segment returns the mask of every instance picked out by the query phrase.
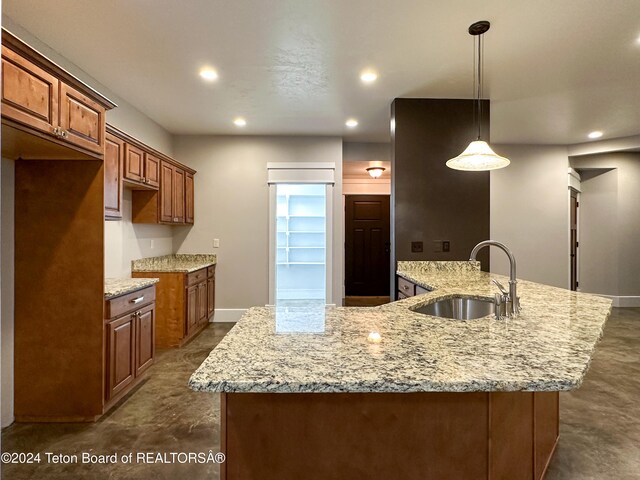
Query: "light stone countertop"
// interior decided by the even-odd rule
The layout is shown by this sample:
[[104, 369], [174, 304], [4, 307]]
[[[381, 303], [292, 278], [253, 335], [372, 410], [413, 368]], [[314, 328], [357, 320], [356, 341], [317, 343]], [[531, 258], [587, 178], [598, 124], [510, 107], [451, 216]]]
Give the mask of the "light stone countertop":
[[105, 278], [104, 285], [104, 293], [105, 299], [109, 299], [135, 291], [155, 284], [159, 282], [159, 279], [155, 278]]
[[[611, 308], [610, 299], [520, 280], [517, 286], [523, 310], [516, 319], [497, 320], [491, 316], [466, 321], [446, 319], [419, 314], [410, 310], [444, 297], [460, 294], [489, 298], [498, 292], [489, 280], [493, 277], [506, 284], [509, 278], [479, 271], [478, 265], [467, 262], [400, 262], [397, 274], [434, 291], [374, 308], [274, 307], [255, 307], [250, 309], [211, 353], [190, 378], [189, 385], [194, 390], [217, 392], [370, 392], [565, 391], [578, 388], [581, 384]], [[381, 343], [368, 342], [369, 332], [379, 332]]]
[[164, 256], [144, 258], [132, 261], [132, 272], [184, 272], [189, 273], [217, 264], [217, 256], [214, 254], [174, 254]]

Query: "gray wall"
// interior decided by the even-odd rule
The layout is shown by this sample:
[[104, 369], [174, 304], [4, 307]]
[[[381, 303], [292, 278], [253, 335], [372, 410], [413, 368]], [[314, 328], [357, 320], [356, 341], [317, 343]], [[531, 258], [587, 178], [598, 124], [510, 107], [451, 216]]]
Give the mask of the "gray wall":
[[369, 162], [376, 161], [389, 161], [391, 154], [390, 149], [391, 147], [389, 143], [371, 142], [343, 142], [343, 161], [365, 161]]
[[[467, 260], [474, 245], [489, 238], [490, 228], [489, 215], [490, 209], [489, 172], [463, 172], [450, 169], [444, 164], [447, 160], [460, 154], [477, 135], [473, 122], [473, 100], [425, 99], [395, 99], [392, 106], [392, 123], [396, 124], [392, 132], [392, 238], [396, 261], [411, 260]], [[489, 101], [483, 101], [483, 139], [489, 141]], [[435, 252], [434, 241], [450, 240], [450, 253]], [[483, 249], [477, 259], [482, 261], [484, 271], [489, 269], [489, 249]], [[411, 241], [423, 241], [424, 253], [411, 253]], [[396, 270], [392, 257], [392, 271]]]
[[[269, 193], [267, 182], [267, 162], [336, 162], [336, 183], [334, 191], [333, 288], [334, 302], [340, 304], [343, 293], [343, 246], [342, 163], [342, 140], [338, 137], [271, 137], [249, 136], [176, 136], [174, 145], [176, 157], [198, 171], [195, 180], [196, 223], [192, 228], [178, 227], [174, 237], [174, 249], [180, 253], [216, 252], [219, 256], [216, 272], [216, 320], [233, 318], [234, 312], [222, 312], [229, 310], [237, 310], [268, 303]], [[213, 238], [220, 239], [220, 248], [213, 249]]]
[[2, 343], [0, 348], [2, 370], [1, 385], [0, 389], [2, 410], [1, 415], [1, 425], [6, 426], [13, 422], [13, 382], [14, 348], [13, 344], [14, 332], [14, 195], [14, 184], [15, 166], [12, 160], [2, 159], [0, 166], [0, 175], [1, 181], [0, 192], [1, 196], [0, 201], [1, 210], [0, 217], [0, 268], [1, 272], [0, 285], [0, 315], [2, 319], [0, 337]]
[[[571, 166], [582, 173], [579, 234], [580, 240], [579, 261], [580, 271], [579, 278], [581, 290], [593, 293], [600, 293], [618, 296], [640, 296], [640, 198], [640, 153], [634, 152], [590, 155], [571, 158]], [[602, 169], [612, 169], [604, 174]]]
[[[513, 251], [517, 261], [517, 274], [519, 278], [564, 288], [568, 288], [569, 276], [568, 236], [569, 217], [567, 175], [568, 161], [566, 146], [524, 145], [494, 145], [496, 151], [510, 159], [511, 163], [508, 167], [491, 172], [491, 238], [504, 243]], [[509, 267], [507, 256], [495, 249], [491, 256], [491, 272], [508, 275]]]

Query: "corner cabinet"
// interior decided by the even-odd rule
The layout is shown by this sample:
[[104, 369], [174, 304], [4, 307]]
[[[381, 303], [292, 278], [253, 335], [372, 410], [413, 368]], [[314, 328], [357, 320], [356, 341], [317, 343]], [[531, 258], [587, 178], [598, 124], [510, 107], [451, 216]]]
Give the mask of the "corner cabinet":
[[115, 104], [32, 49], [7, 31], [2, 30], [2, 115], [3, 129], [2, 154], [7, 158], [39, 159], [48, 158], [64, 159], [103, 158], [105, 145], [105, 119], [107, 110], [113, 108]]
[[215, 265], [211, 265], [193, 272], [133, 272], [131, 277], [140, 278], [159, 278], [160, 282], [156, 286], [157, 291], [156, 298], [158, 317], [156, 329], [156, 345], [161, 348], [165, 348], [181, 346], [190, 341], [207, 326], [214, 313], [215, 307]]
[[430, 290], [420, 286], [398, 275], [397, 278], [397, 290], [396, 292], [397, 300], [400, 300], [417, 295], [429, 292]]
[[107, 124], [107, 147], [105, 159], [105, 219], [117, 220], [122, 217], [120, 209], [116, 204], [116, 190], [126, 188], [132, 190], [132, 223], [179, 225], [194, 225], [194, 179], [195, 171], [144, 144], [136, 139], [112, 126]]
[[107, 300], [105, 307], [106, 316], [105, 323], [105, 412], [144, 378], [144, 374], [153, 363], [155, 354], [155, 286], [153, 286]]

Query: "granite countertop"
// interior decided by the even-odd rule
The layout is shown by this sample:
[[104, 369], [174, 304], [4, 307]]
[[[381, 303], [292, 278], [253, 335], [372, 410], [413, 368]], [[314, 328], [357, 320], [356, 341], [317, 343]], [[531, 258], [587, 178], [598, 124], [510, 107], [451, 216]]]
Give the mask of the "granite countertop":
[[132, 261], [132, 272], [192, 272], [217, 264], [217, 256], [214, 254], [175, 254], [164, 256], [144, 258]]
[[[517, 285], [523, 311], [516, 319], [497, 320], [492, 316], [466, 321], [446, 319], [419, 314], [410, 310], [444, 297], [460, 294], [489, 298], [498, 292], [489, 279], [495, 278], [506, 284], [509, 278], [479, 271], [479, 265], [466, 262], [400, 262], [398, 274], [433, 291], [374, 308], [274, 307], [253, 307], [245, 314], [190, 378], [189, 385], [194, 390], [218, 392], [370, 392], [565, 391], [578, 388], [581, 384], [611, 308], [610, 299], [520, 280]], [[380, 333], [380, 343], [370, 341], [370, 332]]]
[[155, 284], [159, 282], [159, 279], [155, 278], [105, 278], [104, 285], [104, 293], [105, 299], [109, 299], [141, 289]]

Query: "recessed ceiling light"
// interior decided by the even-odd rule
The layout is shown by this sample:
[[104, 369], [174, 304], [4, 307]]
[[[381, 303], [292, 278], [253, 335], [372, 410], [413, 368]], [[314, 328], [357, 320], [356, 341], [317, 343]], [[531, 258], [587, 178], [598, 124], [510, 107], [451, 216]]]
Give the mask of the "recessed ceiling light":
[[358, 121], [354, 119], [348, 119], [345, 123], [346, 126], [350, 128], [353, 128], [357, 126], [358, 125]]
[[601, 131], [593, 131], [589, 133], [588, 136], [590, 139], [594, 139], [599, 138], [603, 136], [603, 132]]
[[218, 74], [214, 69], [207, 67], [205, 67], [200, 70], [199, 74], [202, 79], [207, 81], [212, 82], [218, 79]]
[[361, 73], [360, 78], [363, 83], [368, 84], [373, 83], [378, 77], [378, 76], [374, 71], [368, 70]]
[[241, 117], [238, 117], [233, 120], [233, 122], [234, 124], [239, 127], [243, 127], [246, 126], [247, 123], [245, 119]]

